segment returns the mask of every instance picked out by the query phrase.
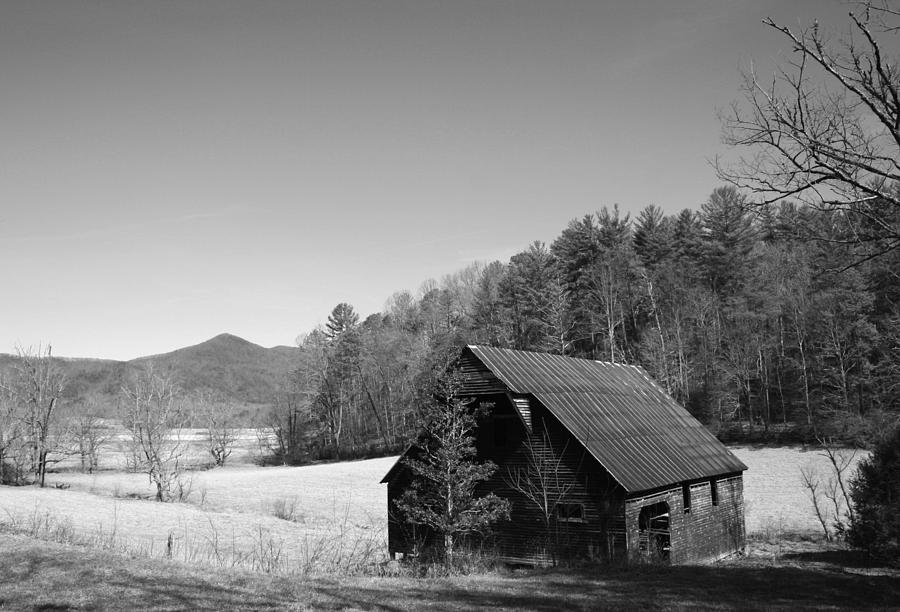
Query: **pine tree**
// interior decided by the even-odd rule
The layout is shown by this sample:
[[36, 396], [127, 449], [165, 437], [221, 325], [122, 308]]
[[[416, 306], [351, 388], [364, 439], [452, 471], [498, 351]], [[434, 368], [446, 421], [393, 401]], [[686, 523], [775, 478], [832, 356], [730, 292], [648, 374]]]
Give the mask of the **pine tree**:
[[895, 427], [875, 448], [871, 456], [860, 463], [856, 477], [851, 483], [851, 497], [855, 508], [848, 532], [848, 539], [851, 544], [895, 565], [900, 567], [900, 427]]
[[453, 567], [455, 554], [462, 539], [473, 534], [485, 535], [492, 524], [509, 516], [509, 502], [492, 493], [482, 496], [476, 494], [477, 485], [490, 477], [498, 467], [491, 462], [478, 462], [475, 441], [478, 408], [459, 396], [460, 378], [449, 370], [452, 359], [441, 357], [434, 361], [434, 367], [421, 386], [421, 429], [414, 450], [403, 461], [413, 476], [409, 489], [395, 502], [394, 511], [403, 522], [428, 528], [439, 538], [438, 544], [447, 567]]

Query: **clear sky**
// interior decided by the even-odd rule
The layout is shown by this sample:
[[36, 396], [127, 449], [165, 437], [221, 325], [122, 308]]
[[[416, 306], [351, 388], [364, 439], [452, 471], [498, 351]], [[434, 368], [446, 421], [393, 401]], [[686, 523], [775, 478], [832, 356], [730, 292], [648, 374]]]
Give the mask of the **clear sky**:
[[264, 346], [287, 344], [324, 321], [335, 304], [347, 300], [364, 316], [380, 310], [390, 294], [459, 269], [476, 260], [506, 259], [535, 240], [552, 241], [570, 220], [615, 203], [633, 214], [651, 202], [669, 212], [698, 207], [718, 183], [707, 161], [722, 149], [717, 111], [738, 97], [739, 68], [753, 59], [764, 72], [790, 49], [759, 21], [768, 14], [793, 25], [819, 17], [825, 24], [842, 25], [847, 8], [835, 0], [533, 1], [528, 0], [428, 1], [7, 0], [0, 2], [0, 351], [51, 342], [57, 355], [123, 359], [169, 351], [228, 331]]

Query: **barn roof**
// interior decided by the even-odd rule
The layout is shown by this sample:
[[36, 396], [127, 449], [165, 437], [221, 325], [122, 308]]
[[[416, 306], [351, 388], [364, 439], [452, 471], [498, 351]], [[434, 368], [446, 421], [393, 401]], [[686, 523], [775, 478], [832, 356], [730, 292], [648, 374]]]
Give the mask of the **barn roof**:
[[514, 393], [531, 395], [557, 418], [628, 493], [653, 489], [676, 483], [743, 471], [747, 469], [720, 441], [661, 388], [639, 367], [548, 354], [469, 345], [467, 349]]

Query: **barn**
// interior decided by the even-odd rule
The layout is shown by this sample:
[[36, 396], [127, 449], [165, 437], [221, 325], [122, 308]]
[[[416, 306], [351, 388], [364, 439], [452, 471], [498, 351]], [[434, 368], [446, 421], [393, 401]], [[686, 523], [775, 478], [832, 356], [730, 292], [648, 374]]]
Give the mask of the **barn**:
[[[482, 492], [491, 491], [511, 501], [511, 519], [496, 525], [491, 540], [499, 557], [511, 562], [543, 563], [556, 558], [588, 558], [604, 560], [651, 560], [676, 564], [709, 562], [742, 552], [745, 538], [742, 474], [747, 467], [639, 367], [540, 353], [468, 345], [455, 366], [463, 382], [460, 394], [484, 406], [476, 432], [478, 457], [499, 465], [493, 476], [479, 486]], [[389, 548], [392, 555], [411, 553], [410, 531], [389, 514]], [[389, 508], [410, 480], [401, 457], [381, 482], [387, 483]]]

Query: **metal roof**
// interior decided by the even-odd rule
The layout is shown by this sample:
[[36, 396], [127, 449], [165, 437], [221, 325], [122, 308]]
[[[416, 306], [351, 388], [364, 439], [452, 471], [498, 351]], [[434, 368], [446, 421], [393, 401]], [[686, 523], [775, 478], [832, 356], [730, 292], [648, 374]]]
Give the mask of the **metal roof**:
[[469, 350], [499, 379], [515, 393], [532, 395], [558, 419], [629, 494], [683, 482], [743, 471], [747, 469], [719, 440], [660, 387], [639, 367], [548, 354], [470, 345]]

